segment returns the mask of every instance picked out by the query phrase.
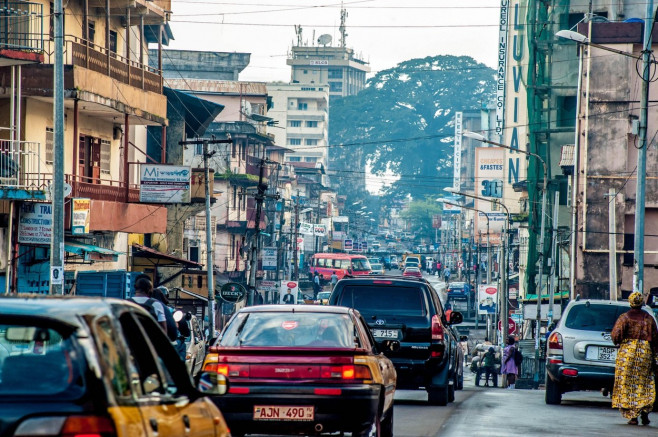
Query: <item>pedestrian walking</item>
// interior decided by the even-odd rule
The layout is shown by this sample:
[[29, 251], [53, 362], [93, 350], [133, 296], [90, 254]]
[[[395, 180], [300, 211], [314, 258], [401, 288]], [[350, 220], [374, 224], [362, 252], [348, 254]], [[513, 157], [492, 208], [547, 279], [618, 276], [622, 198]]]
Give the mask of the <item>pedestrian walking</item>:
[[494, 347], [489, 347], [488, 351], [485, 353], [482, 361], [483, 365], [483, 370], [485, 373], [485, 382], [484, 386], [489, 386], [489, 377], [491, 376], [492, 383], [494, 387], [498, 387], [498, 381], [497, 374], [495, 370], [495, 351]]
[[515, 339], [513, 336], [509, 336], [507, 340], [507, 346], [504, 348], [501, 366], [501, 374], [506, 375], [507, 379], [507, 389], [515, 389], [515, 384], [517, 374], [518, 376], [519, 370], [517, 366], [515, 358], [517, 350], [515, 344]]
[[446, 267], [443, 273], [444, 275], [446, 286], [449, 282], [449, 281], [451, 273], [449, 268], [447, 267]]
[[153, 291], [153, 285], [149, 277], [145, 275], [140, 275], [136, 280], [134, 286], [134, 295], [129, 300], [139, 305], [146, 310], [154, 317], [165, 333], [167, 333], [167, 328], [165, 310], [163, 304], [152, 297]]
[[320, 278], [318, 272], [316, 271], [314, 275], [313, 284], [314, 295], [314, 299], [317, 298], [317, 294], [321, 291]]
[[619, 348], [616, 360], [614, 386], [612, 400], [612, 407], [620, 410], [622, 417], [629, 420], [628, 425], [638, 425], [638, 418], [642, 420], [642, 425], [648, 425], [650, 421], [648, 415], [652, 411], [656, 393], [654, 381], [655, 375], [655, 360], [658, 349], [658, 329], [654, 320], [649, 314], [642, 310], [644, 302], [644, 296], [638, 292], [634, 292], [628, 297], [631, 309], [618, 318], [611, 333], [612, 340]]
[[338, 281], [338, 277], [335, 270], [334, 272], [333, 270], [331, 277], [330, 276], [331, 285], [332, 291]]

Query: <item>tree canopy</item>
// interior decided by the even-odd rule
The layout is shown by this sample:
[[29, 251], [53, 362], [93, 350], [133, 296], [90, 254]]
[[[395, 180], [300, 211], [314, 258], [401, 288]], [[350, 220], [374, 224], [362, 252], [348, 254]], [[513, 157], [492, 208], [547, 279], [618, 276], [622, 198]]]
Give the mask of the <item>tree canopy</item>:
[[408, 208], [401, 212], [401, 216], [407, 223], [409, 227], [409, 231], [413, 233], [417, 239], [425, 239], [425, 241], [434, 241], [435, 233], [433, 226], [433, 216], [442, 214], [442, 207], [436, 200], [429, 198], [422, 200], [415, 200], [410, 203]]
[[399, 179], [388, 186], [385, 194], [392, 197], [422, 199], [426, 196], [439, 194], [443, 188], [452, 184], [454, 125], [453, 118], [456, 111], [477, 110], [492, 97], [494, 90], [494, 70], [466, 56], [437, 56], [406, 61], [391, 69], [381, 71], [368, 81], [367, 87], [357, 95], [331, 101], [329, 134], [332, 177], [343, 190], [354, 190], [354, 180], [363, 179], [366, 161], [374, 174], [381, 175], [391, 171]]

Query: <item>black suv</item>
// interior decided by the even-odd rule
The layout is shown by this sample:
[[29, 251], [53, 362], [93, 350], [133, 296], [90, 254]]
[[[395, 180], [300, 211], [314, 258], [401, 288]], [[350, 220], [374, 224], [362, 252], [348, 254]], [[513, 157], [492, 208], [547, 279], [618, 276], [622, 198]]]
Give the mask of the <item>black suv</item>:
[[460, 346], [453, 330], [449, 326], [461, 323], [462, 315], [454, 310], [450, 316], [451, 321], [447, 320], [437, 293], [426, 280], [404, 277], [370, 277], [366, 278], [347, 278], [338, 282], [331, 295], [329, 304], [355, 308], [362, 314], [379, 346], [393, 363], [397, 372], [397, 389], [415, 389], [424, 388], [428, 393], [429, 403], [437, 405], [445, 405], [454, 400], [454, 392], [463, 386], [463, 370]]

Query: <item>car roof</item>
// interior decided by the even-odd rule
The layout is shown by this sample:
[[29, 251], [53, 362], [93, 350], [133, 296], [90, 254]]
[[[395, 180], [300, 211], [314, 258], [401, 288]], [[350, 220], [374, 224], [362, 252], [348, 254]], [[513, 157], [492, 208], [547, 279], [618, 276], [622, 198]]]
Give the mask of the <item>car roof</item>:
[[393, 285], [403, 285], [406, 283], [414, 282], [419, 283], [429, 284], [428, 280], [422, 277], [417, 277], [397, 275], [381, 274], [371, 274], [371, 275], [355, 277], [346, 277], [338, 283], [343, 283], [347, 282], [352, 283], [366, 283], [374, 281], [391, 281]]
[[351, 310], [350, 308], [337, 306], [325, 306], [303, 305], [281, 305], [275, 304], [273, 305], [262, 305], [247, 307], [240, 310], [240, 312], [256, 313], [265, 312], [278, 312], [301, 313], [323, 313], [348, 314]]
[[448, 286], [448, 287], [453, 286], [463, 286], [467, 284], [464, 282], [450, 282]]
[[79, 317], [83, 316], [90, 316], [94, 317], [113, 314], [118, 307], [135, 308], [141, 308], [126, 300], [110, 298], [67, 296], [55, 296], [24, 294], [0, 296], [0, 319], [4, 316], [14, 315], [56, 320], [62, 324], [81, 329], [84, 325]]

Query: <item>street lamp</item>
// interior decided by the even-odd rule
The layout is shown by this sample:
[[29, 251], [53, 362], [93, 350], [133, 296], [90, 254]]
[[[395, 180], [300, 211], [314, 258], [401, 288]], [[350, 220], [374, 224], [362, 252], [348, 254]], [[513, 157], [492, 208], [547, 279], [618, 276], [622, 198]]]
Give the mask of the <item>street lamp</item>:
[[556, 33], [557, 37], [571, 40], [584, 45], [588, 45], [625, 56], [642, 60], [642, 90], [641, 95], [639, 129], [638, 135], [639, 139], [639, 145], [637, 154], [635, 220], [634, 229], [634, 271], [633, 290], [644, 294], [644, 248], [645, 226], [646, 166], [647, 132], [649, 89], [650, 77], [652, 73], [649, 65], [656, 62], [651, 60], [652, 54], [652, 42], [653, 20], [654, 13], [653, 0], [649, 0], [646, 5], [646, 13], [644, 23], [644, 31], [642, 56], [638, 57], [630, 53], [591, 43], [587, 37], [572, 31], [560, 31]]
[[539, 257], [538, 284], [536, 292], [537, 296], [536, 322], [535, 339], [535, 365], [534, 386], [538, 389], [540, 367], [539, 363], [540, 353], [541, 304], [541, 296], [543, 277], [544, 251], [546, 206], [548, 185], [548, 169], [547, 164], [543, 158], [537, 154], [488, 140], [483, 135], [468, 131], [463, 133], [463, 136], [485, 143], [494, 145], [502, 148], [532, 156], [539, 160], [542, 164], [543, 168], [543, 175], [542, 198], [541, 217], [540, 234]]

